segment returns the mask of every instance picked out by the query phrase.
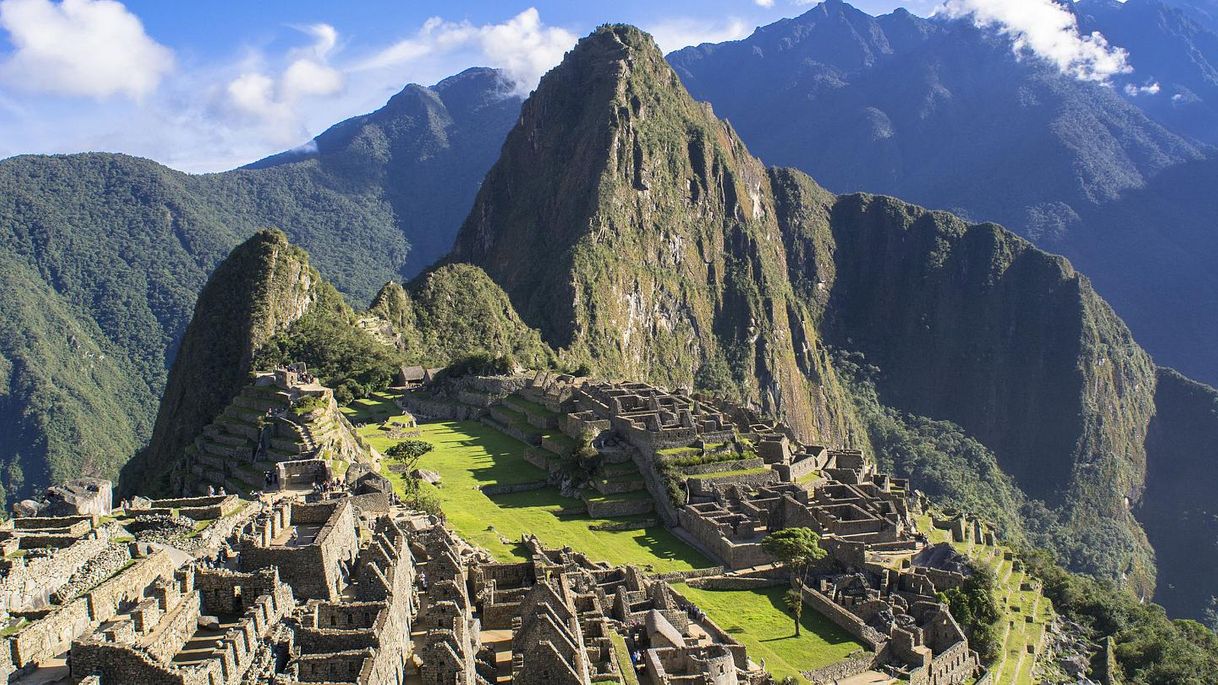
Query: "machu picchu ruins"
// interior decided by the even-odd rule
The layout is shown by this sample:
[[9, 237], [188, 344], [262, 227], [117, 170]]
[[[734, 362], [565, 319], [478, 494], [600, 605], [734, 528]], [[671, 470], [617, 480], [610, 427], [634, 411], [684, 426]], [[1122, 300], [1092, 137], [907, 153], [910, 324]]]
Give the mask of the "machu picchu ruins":
[[[114, 503], [109, 482], [84, 480], [50, 488], [43, 499], [21, 502], [0, 529], [4, 631], [0, 666], [13, 684], [36, 677], [94, 684], [169, 683], [208, 685], [322, 683], [459, 685], [642, 682], [658, 685], [759, 685], [776, 682], [764, 655], [753, 653], [727, 615], [698, 605], [699, 593], [789, 591], [852, 651], [796, 673], [810, 683], [899, 681], [928, 685], [994, 682], [941, 597], [966, 582], [973, 569], [954, 549], [930, 536], [992, 547], [994, 534], [979, 522], [932, 512], [908, 481], [880, 474], [864, 453], [842, 446], [804, 445], [782, 424], [716, 398], [634, 382], [607, 382], [550, 372], [454, 377], [430, 371], [386, 395], [384, 415], [340, 415], [331, 392], [295, 365], [259, 375], [187, 451], [180, 496], [161, 500], [135, 496]], [[546, 529], [499, 540], [512, 552], [490, 551], [466, 539], [448, 517], [462, 514], [453, 507], [429, 512], [414, 508], [394, 479], [417, 478], [444, 492], [441, 475], [410, 473], [373, 444], [419, 442], [429, 427], [449, 418], [475, 422], [519, 446], [520, 464], [542, 476], [539, 481], [481, 486], [478, 496], [511, 498], [554, 487], [564, 502], [554, 515], [601, 521], [591, 529], [606, 537], [662, 529], [706, 563], [680, 571], [598, 559], [575, 544], [549, 545]], [[766, 535], [789, 527], [814, 530], [826, 555], [797, 573], [766, 551]]]

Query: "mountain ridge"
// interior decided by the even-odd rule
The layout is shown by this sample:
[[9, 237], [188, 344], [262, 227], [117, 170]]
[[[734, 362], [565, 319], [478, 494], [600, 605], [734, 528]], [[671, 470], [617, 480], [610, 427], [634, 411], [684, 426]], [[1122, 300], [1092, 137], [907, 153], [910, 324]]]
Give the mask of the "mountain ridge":
[[[639, 377], [673, 387], [734, 388], [746, 400], [785, 419], [804, 439], [832, 444], [866, 444], [856, 409], [832, 362], [832, 349], [863, 352], [882, 369], [876, 386], [885, 405], [958, 424], [993, 450], [1028, 497], [1043, 501], [1053, 510], [1063, 554], [1079, 567], [1112, 579], [1123, 577], [1144, 597], [1154, 589], [1153, 551], [1125, 502], [1137, 502], [1146, 473], [1144, 435], [1153, 409], [1154, 367], [1120, 320], [1069, 263], [992, 224], [974, 224], [886, 197], [862, 194], [833, 196], [799, 171], [761, 166], [730, 127], [691, 99], [650, 38], [635, 28], [612, 25], [587, 37], [539, 84], [482, 188], [448, 260], [473, 262], [504, 288], [522, 317], [562, 354], [608, 376]], [[1108, 557], [1070, 553], [1096, 546], [1088, 533], [1103, 539]]]
[[[50, 156], [29, 155], [0, 160], [0, 259], [9, 259], [31, 284], [16, 291], [15, 297], [41, 304], [6, 308], [4, 325], [31, 334], [10, 336], [0, 348], [5, 360], [26, 360], [17, 371], [0, 378], [0, 423], [10, 427], [0, 468], [0, 485], [9, 497], [24, 497], [55, 480], [86, 474], [113, 477], [119, 465], [147, 440], [174, 355], [206, 277], [231, 249], [262, 228], [277, 226], [310, 252], [319, 270], [353, 301], [365, 304], [387, 280], [411, 277], [446, 250], [506, 129], [514, 122], [519, 98], [504, 97], [495, 71], [476, 68], [442, 83], [442, 94], [420, 86], [405, 88], [397, 103], [407, 112], [379, 111], [346, 127], [351, 136], [317, 158], [289, 160], [217, 174], [189, 175], [137, 157], [102, 153]], [[116, 361], [102, 384], [70, 372], [76, 344], [52, 329], [37, 311], [56, 311], [63, 329], [78, 328], [77, 339]], [[85, 472], [75, 454], [75, 441], [58, 435], [111, 436], [104, 458], [90, 458]], [[106, 395], [121, 397], [123, 420], [88, 409]], [[54, 412], [36, 396], [55, 388], [64, 404]]]

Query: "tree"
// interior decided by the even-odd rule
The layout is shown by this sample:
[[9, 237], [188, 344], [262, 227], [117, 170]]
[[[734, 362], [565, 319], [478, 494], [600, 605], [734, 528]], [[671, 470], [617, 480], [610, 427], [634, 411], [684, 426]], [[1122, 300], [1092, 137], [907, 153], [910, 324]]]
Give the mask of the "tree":
[[809, 564], [826, 556], [826, 552], [820, 545], [820, 536], [810, 528], [802, 527], [791, 527], [768, 534], [761, 542], [763, 549], [785, 567], [790, 568], [796, 577], [802, 577], [803, 572]]
[[792, 612], [795, 625], [795, 636], [799, 638], [802, 618], [802, 613], [804, 605], [801, 590], [793, 588], [787, 590], [784, 596], [784, 601], [786, 605]]
[[[820, 545], [820, 536], [810, 528], [802, 527], [791, 527], [768, 534], [762, 541], [762, 546], [765, 551], [776, 559], [785, 567], [790, 568], [795, 576], [802, 578], [803, 572], [809, 564], [826, 556], [826, 552]], [[784, 596], [785, 605], [791, 609], [795, 624], [795, 636], [799, 636], [802, 617], [803, 601], [801, 589], [791, 588]]]
[[414, 470], [422, 456], [433, 450], [434, 446], [426, 441], [407, 439], [386, 449], [383, 454], [390, 459], [404, 463], [403, 472], [409, 474]]

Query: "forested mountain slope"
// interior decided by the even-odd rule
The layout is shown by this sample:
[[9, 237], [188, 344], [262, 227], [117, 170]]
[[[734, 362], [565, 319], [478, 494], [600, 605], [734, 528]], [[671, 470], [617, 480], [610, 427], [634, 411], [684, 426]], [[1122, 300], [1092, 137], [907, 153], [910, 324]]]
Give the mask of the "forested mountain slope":
[[[22, 283], [0, 313], [2, 328], [23, 332], [0, 343], [7, 373], [0, 377], [0, 424], [7, 426], [0, 481], [7, 494], [24, 496], [39, 485], [85, 473], [109, 476], [146, 441], [169, 365], [207, 276], [228, 251], [262, 227], [278, 226], [313, 254], [315, 264], [342, 292], [364, 306], [387, 280], [412, 276], [447, 248], [507, 128], [514, 122], [521, 101], [510, 95], [496, 71], [475, 68], [431, 87], [408, 86], [379, 111], [338, 125], [318, 138], [310, 153], [287, 153], [236, 171], [194, 177], [146, 160], [111, 154], [18, 157], [0, 161], [0, 259], [12, 265], [3, 278]], [[84, 348], [106, 365], [89, 375], [75, 370]], [[76, 436], [87, 453], [78, 455]]]
[[[459, 235], [450, 261], [480, 265], [506, 292], [521, 317], [567, 358], [581, 360], [609, 376], [640, 377], [668, 384], [730, 389], [787, 419], [809, 440], [861, 444], [860, 398], [842, 380], [831, 351], [860, 354], [877, 369], [873, 382], [879, 402], [910, 414], [951, 421], [991, 452], [1028, 504], [1022, 522], [1075, 568], [1120, 580], [1147, 597], [1156, 585], [1153, 552], [1132, 511], [1142, 496], [1147, 474], [1146, 434], [1155, 411], [1156, 368], [1119, 318], [1072, 266], [994, 224], [974, 225], [951, 215], [872, 195], [834, 196], [798, 171], [762, 167], [728, 126], [692, 100], [645, 33], [614, 25], [585, 38], [528, 100]], [[989, 470], [984, 455], [968, 468]]]
[[[745, 40], [686, 48], [668, 57], [694, 98], [710, 102], [765, 163], [798, 167], [835, 192], [867, 191], [894, 195], [927, 207], [948, 209], [974, 221], [999, 221], [1049, 251], [1063, 254], [1087, 273], [1159, 361], [1211, 382], [1218, 382], [1218, 349], [1209, 343], [1218, 332], [1214, 317], [1189, 317], [1184, 310], [1212, 306], [1218, 278], [1208, 265], [1218, 259], [1208, 202], [1193, 199], [1208, 192], [1207, 174], [1191, 175], [1213, 150], [1189, 136], [1218, 130], [1202, 95], [1211, 91], [1218, 54], [1218, 36], [1157, 0], [1089, 1], [1074, 6], [1086, 30], [1113, 31], [1114, 44], [1127, 43], [1135, 72], [1109, 86], [1075, 80], [1038, 58], [1015, 56], [1009, 39], [975, 28], [967, 20], [923, 19], [902, 10], [874, 18], [838, 0], [828, 0], [801, 16], [762, 27]], [[1160, 93], [1129, 96], [1123, 88], [1160, 82]]]

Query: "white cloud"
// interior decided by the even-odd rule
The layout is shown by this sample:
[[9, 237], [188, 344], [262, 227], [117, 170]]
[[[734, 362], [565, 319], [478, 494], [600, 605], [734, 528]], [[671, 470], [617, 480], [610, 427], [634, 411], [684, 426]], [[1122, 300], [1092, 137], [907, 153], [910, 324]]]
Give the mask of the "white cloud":
[[774, 0], [754, 0], [754, 2], [757, 6], [765, 8], [771, 8], [775, 5]]
[[954, 18], [971, 17], [977, 26], [993, 28], [1012, 39], [1017, 54], [1032, 53], [1056, 65], [1063, 73], [1085, 81], [1108, 83], [1112, 76], [1131, 72], [1126, 51], [1111, 45], [1099, 31], [1086, 36], [1080, 33], [1075, 16], [1065, 7], [1054, 0], [946, 0], [940, 9], [945, 15]]
[[1146, 85], [1140, 86], [1133, 84], [1127, 84], [1124, 89], [1125, 93], [1131, 97], [1135, 97], [1141, 95], [1156, 95], [1161, 92], [1161, 85], [1157, 82], [1153, 82]]
[[475, 52], [475, 58], [485, 65], [502, 69], [515, 85], [519, 94], [526, 94], [535, 88], [542, 75], [560, 62], [564, 54], [576, 41], [576, 35], [562, 28], [546, 26], [535, 8], [529, 8], [504, 23], [477, 26], [467, 21], [455, 22], [436, 17], [427, 20], [416, 35], [398, 42], [376, 53], [353, 67], [354, 71], [381, 70], [395, 68], [457, 52]]
[[659, 21], [646, 27], [662, 50], [666, 53], [689, 46], [709, 42], [714, 43], [741, 39], [750, 34], [751, 26], [742, 20], [731, 17], [721, 21], [710, 21], [688, 18], [678, 18]]
[[14, 87], [30, 91], [101, 98], [122, 94], [135, 99], [143, 98], [155, 90], [162, 79], [174, 66], [174, 52], [147, 36], [140, 20], [121, 3], [113, 0], [65, 0], [57, 4], [47, 0], [1, 0], [0, 5], [0, 27], [7, 31], [15, 50], [0, 66], [0, 79]]
[[278, 143], [297, 142], [304, 134], [298, 111], [303, 98], [332, 96], [343, 90], [345, 79], [342, 72], [329, 64], [329, 56], [338, 44], [338, 32], [329, 24], [317, 24], [296, 28], [314, 39], [310, 45], [292, 50], [288, 55], [288, 64], [277, 78], [256, 67], [246, 70], [229, 81], [225, 89], [227, 105], [238, 113], [253, 118], [265, 127], [272, 140]]

